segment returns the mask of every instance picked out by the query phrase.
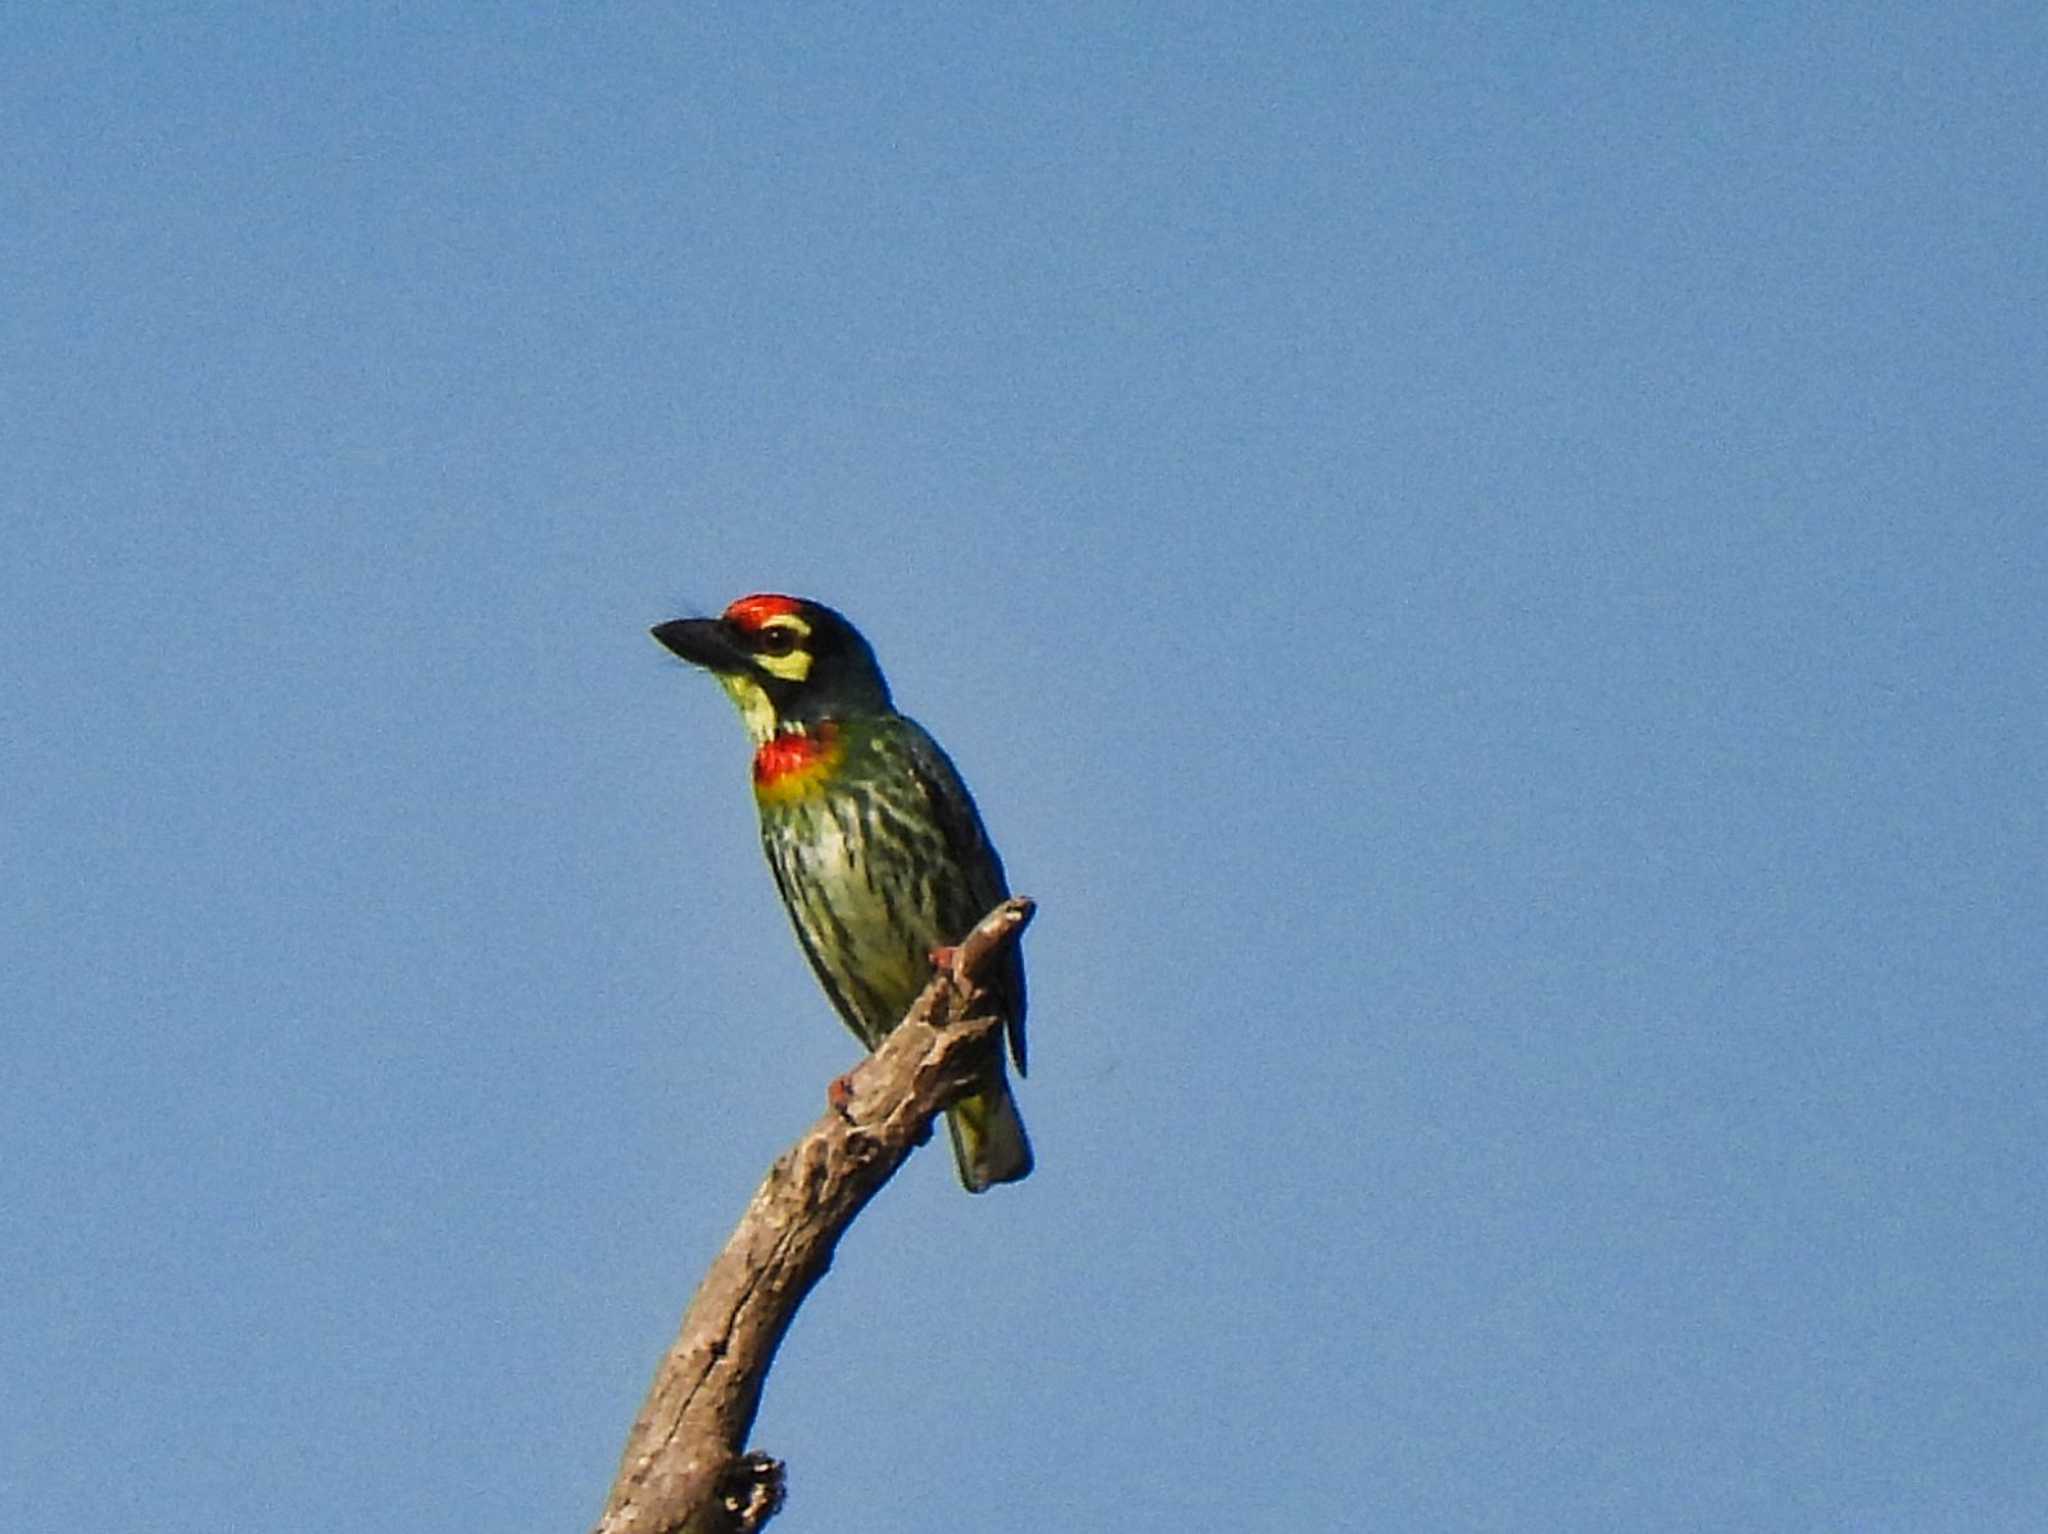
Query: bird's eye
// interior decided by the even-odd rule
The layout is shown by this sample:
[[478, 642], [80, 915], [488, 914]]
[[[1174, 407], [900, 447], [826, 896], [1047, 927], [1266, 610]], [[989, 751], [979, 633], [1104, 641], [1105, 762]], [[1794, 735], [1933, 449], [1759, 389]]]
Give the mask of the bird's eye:
[[798, 635], [791, 629], [781, 625], [762, 630], [757, 641], [758, 649], [766, 655], [781, 656], [789, 654], [798, 646]]

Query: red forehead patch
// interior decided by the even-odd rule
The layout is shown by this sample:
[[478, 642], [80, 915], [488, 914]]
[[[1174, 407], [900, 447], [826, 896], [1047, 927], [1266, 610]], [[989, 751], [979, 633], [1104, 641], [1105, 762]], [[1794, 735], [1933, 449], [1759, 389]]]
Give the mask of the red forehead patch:
[[786, 595], [763, 593], [743, 597], [733, 602], [725, 611], [724, 618], [739, 627], [750, 631], [758, 628], [772, 616], [796, 614], [802, 605], [798, 600]]

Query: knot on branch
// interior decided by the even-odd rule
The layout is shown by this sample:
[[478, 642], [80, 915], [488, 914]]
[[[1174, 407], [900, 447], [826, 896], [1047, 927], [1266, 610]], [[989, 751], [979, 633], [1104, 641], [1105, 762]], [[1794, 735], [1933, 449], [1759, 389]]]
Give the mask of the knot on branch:
[[753, 1534], [780, 1510], [786, 1497], [786, 1476], [784, 1463], [761, 1452], [751, 1452], [736, 1460], [719, 1483], [719, 1499], [734, 1534]]

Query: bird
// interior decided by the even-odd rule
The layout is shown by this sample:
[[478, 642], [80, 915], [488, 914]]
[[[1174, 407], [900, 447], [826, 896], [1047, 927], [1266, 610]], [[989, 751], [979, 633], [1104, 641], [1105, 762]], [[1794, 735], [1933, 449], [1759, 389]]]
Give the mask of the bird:
[[[872, 647], [844, 616], [819, 602], [776, 593], [757, 593], [734, 600], [717, 618], [681, 618], [654, 625], [651, 635], [674, 655], [710, 673], [736, 707], [753, 746], [751, 775], [763, 849], [798, 942], [820, 985], [845, 1024], [869, 1051], [877, 1047], [909, 1009], [933, 974], [933, 950], [953, 946], [1009, 892], [1003, 866], [967, 787], [947, 754], [922, 726], [897, 710]], [[1031, 1147], [998, 1053], [985, 1083], [947, 1111], [947, 1122], [960, 1181], [970, 1193], [1027, 1177], [1034, 1165]], [[1022, 961], [1012, 944], [989, 985], [1019, 1077], [1026, 1071], [1026, 990]]]

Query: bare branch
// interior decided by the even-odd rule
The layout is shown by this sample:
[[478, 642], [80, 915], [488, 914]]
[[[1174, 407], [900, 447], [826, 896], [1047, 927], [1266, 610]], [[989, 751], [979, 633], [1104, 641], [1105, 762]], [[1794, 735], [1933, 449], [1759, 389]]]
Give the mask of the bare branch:
[[1030, 900], [1012, 897], [979, 922], [880, 1048], [834, 1087], [833, 1107], [775, 1162], [694, 1296], [631, 1432], [596, 1534], [749, 1534], [775, 1514], [782, 1501], [782, 1465], [763, 1454], [742, 1454], [773, 1356], [804, 1298], [828, 1269], [838, 1241], [858, 1213], [929, 1133], [935, 1116], [975, 1087], [999, 1046], [1003, 1023], [981, 982], [993, 958], [1016, 939], [1035, 909]]

